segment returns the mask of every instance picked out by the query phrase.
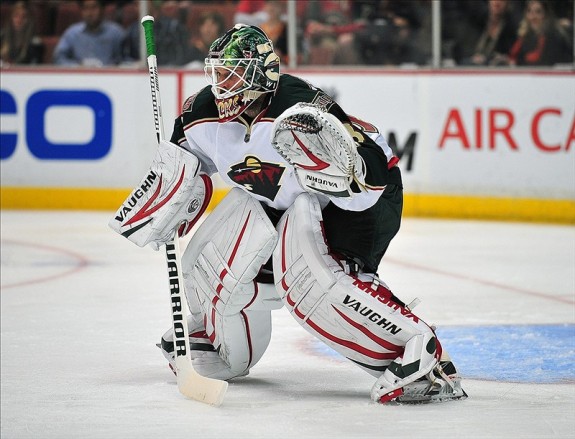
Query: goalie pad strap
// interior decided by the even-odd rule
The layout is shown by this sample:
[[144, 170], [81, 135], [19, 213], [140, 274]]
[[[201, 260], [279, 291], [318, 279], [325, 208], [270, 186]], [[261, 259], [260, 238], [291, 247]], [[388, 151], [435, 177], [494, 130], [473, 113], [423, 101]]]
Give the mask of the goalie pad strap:
[[290, 312], [300, 325], [338, 352], [361, 366], [373, 375], [379, 377], [393, 361], [402, 356], [409, 341], [414, 337], [432, 332], [428, 325], [408, 310], [393, 301], [391, 292], [381, 285], [376, 291], [370, 285], [344, 273], [341, 264], [330, 255], [322, 233], [322, 220], [320, 207], [315, 195], [304, 193], [297, 198], [294, 204], [284, 215], [278, 226], [279, 240], [273, 256], [276, 289]]
[[[259, 359], [257, 352], [262, 351], [262, 343], [256, 340], [254, 348], [254, 331], [250, 331], [250, 323], [246, 313], [247, 309], [258, 301], [258, 287], [254, 280], [260, 268], [270, 257], [277, 241], [277, 233], [259, 202], [239, 188], [233, 188], [198, 228], [189, 243], [182, 260], [185, 269], [184, 278], [189, 308], [194, 313], [201, 314], [206, 331], [221, 357], [230, 367], [233, 372], [241, 373], [254, 364], [254, 358]], [[265, 310], [257, 312], [270, 314]]]

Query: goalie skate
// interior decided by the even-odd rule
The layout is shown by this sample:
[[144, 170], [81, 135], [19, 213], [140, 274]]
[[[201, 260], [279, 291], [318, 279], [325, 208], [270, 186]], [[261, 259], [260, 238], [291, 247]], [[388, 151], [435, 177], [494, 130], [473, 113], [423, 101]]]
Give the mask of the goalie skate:
[[[419, 404], [443, 402], [467, 398], [467, 393], [461, 388], [461, 378], [455, 374], [455, 368], [450, 360], [449, 362], [443, 362], [435, 368], [432, 372], [418, 380], [406, 385], [393, 395], [389, 395], [388, 400], [386, 395], [382, 398], [382, 402], [391, 402], [405, 404]], [[447, 376], [446, 371], [452, 375]]]
[[[206, 333], [201, 329], [198, 330], [189, 334], [190, 349], [192, 354], [192, 358], [198, 357], [198, 353], [203, 353], [207, 354], [212, 352], [217, 354]], [[169, 366], [173, 373], [177, 375], [175, 364], [174, 346], [173, 339], [173, 333], [170, 328], [161, 338], [161, 342], [155, 345], [161, 350], [164, 357], [168, 360]], [[188, 319], [189, 324], [193, 324], [192, 320]]]
[[[192, 316], [188, 316], [187, 320], [189, 332], [190, 355], [194, 369], [201, 375], [208, 377], [219, 374], [223, 371], [227, 370], [227, 365], [222, 361], [204, 329], [202, 325], [196, 322]], [[160, 343], [156, 344], [168, 362], [169, 367], [173, 373], [177, 376], [177, 371], [174, 352], [173, 333], [172, 327], [162, 335]], [[225, 379], [230, 378], [225, 375]]]
[[[221, 371], [227, 369], [227, 365], [225, 365], [219, 356], [217, 351], [211, 343], [207, 334], [201, 327], [193, 332], [189, 332], [190, 353], [194, 369], [201, 375], [208, 376], [221, 373]], [[168, 362], [169, 367], [173, 373], [177, 376], [174, 351], [173, 334], [170, 328], [161, 338], [161, 342], [156, 344]], [[249, 370], [237, 376], [237, 377], [248, 376]], [[193, 325], [193, 321], [188, 319], [189, 323]]]

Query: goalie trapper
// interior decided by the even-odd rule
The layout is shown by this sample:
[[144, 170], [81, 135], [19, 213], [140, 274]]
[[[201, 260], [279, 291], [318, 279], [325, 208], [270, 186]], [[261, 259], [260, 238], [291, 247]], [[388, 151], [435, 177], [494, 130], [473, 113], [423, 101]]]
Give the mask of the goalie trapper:
[[302, 188], [309, 192], [321, 194], [337, 198], [349, 198], [354, 196], [351, 183], [355, 182], [360, 191], [365, 188], [365, 163], [357, 150], [357, 146], [351, 135], [340, 120], [317, 105], [305, 103], [299, 103], [285, 110], [275, 121], [272, 130], [271, 143], [279, 154], [294, 167], [296, 176]]

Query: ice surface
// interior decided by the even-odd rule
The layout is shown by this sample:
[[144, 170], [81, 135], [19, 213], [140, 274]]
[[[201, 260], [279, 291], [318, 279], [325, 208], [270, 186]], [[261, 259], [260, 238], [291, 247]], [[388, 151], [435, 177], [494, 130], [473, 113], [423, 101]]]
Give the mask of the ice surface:
[[155, 344], [170, 325], [167, 279], [163, 253], [137, 247], [108, 229], [107, 222], [112, 213], [1, 211], [1, 438], [28, 438], [241, 438], [575, 438], [575, 227], [491, 222], [406, 219], [379, 272], [398, 296], [408, 302], [415, 297], [423, 299], [415, 313], [438, 326], [439, 335], [462, 372], [469, 400], [420, 406], [382, 406], [370, 402], [369, 391], [374, 379], [323, 346], [295, 323], [284, 309], [273, 312], [274, 331], [268, 352], [247, 377], [231, 383], [222, 407], [216, 408], [186, 399], [178, 393], [175, 380]]

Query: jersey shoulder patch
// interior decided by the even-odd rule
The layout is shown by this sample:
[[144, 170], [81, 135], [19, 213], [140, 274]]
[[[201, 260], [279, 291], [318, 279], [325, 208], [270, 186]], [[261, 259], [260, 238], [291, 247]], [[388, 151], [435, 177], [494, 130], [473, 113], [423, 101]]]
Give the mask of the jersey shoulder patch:
[[197, 120], [207, 118], [218, 117], [217, 109], [214, 97], [209, 86], [206, 87], [187, 98], [182, 106], [182, 117], [185, 125]]
[[323, 92], [319, 91], [314, 98], [311, 103], [317, 105], [329, 112], [331, 108], [335, 103], [335, 102], [332, 97], [328, 95]]
[[287, 74], [282, 74], [279, 83], [278, 88], [272, 99], [265, 117], [276, 118], [288, 108], [300, 102], [309, 103], [315, 103], [320, 104], [328, 111], [334, 103], [333, 99], [324, 92], [303, 79]]
[[189, 111], [191, 111], [192, 106], [199, 92], [198, 92], [187, 98], [185, 102], [183, 103], [181, 111], [183, 113]]

